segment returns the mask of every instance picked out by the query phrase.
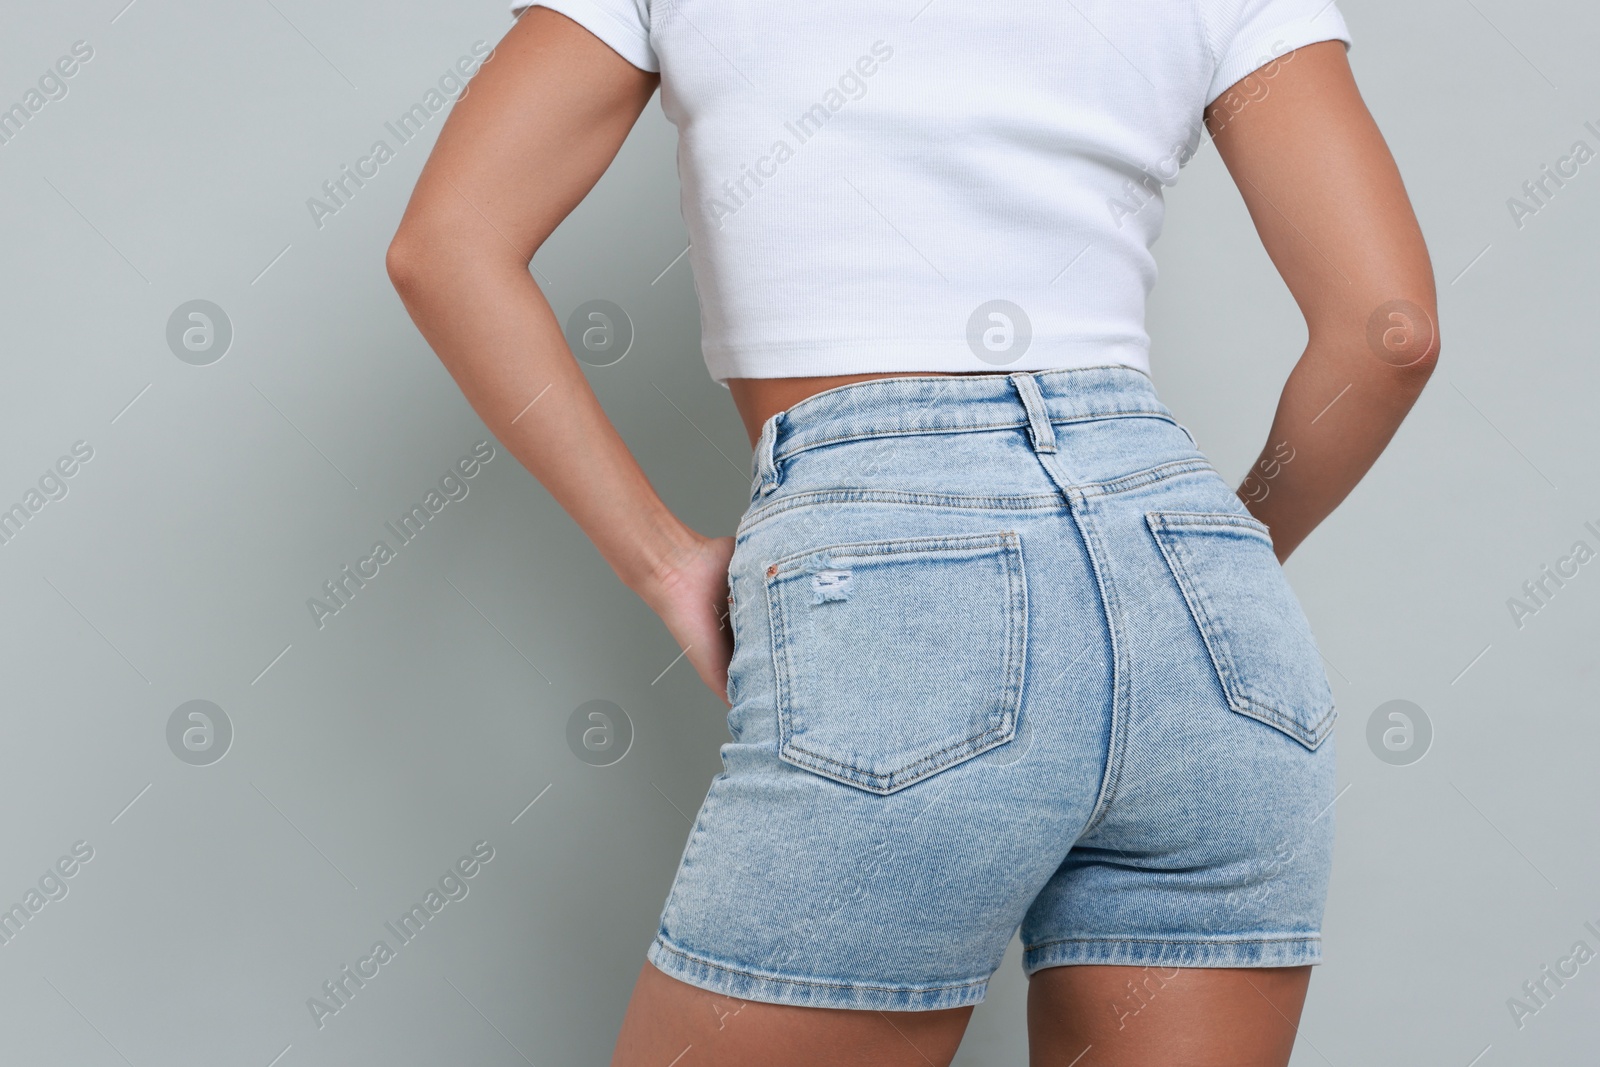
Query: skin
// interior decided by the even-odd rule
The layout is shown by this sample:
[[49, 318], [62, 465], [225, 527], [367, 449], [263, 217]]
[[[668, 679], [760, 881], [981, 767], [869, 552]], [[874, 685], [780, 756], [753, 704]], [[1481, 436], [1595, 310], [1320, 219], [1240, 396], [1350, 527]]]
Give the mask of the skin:
[[[509, 32], [451, 112], [388, 252], [388, 273], [415, 322], [487, 426], [578, 523], [621, 579], [658, 613], [705, 683], [722, 699], [732, 635], [722, 622], [732, 538], [702, 535], [677, 519], [659, 498], [596, 400], [528, 266], [535, 252], [603, 174], [657, 86], [659, 76], [638, 70], [566, 16], [535, 7]], [[1238, 491], [1248, 508], [1270, 527], [1280, 562], [1342, 501], [1381, 453], [1427, 382], [1439, 352], [1434, 282], [1427, 250], [1393, 159], [1355, 86], [1341, 43], [1325, 42], [1297, 50], [1255, 73], [1207, 109], [1206, 126], [1244, 198], [1261, 240], [1305, 318], [1309, 342], [1286, 382], [1259, 461]], [[1158, 983], [1142, 968], [1069, 966], [1040, 970], [1029, 983], [1028, 1022], [1032, 1067], [1120, 1067], [1170, 1061], [1192, 1067], [1281, 1067], [1288, 1062], [1311, 969], [1184, 969]], [[818, 1064], [948, 1065], [972, 1011], [862, 1012], [729, 1001], [643, 965], [612, 1059], [616, 1067]], [[823, 389], [880, 375], [733, 380], [729, 387], [753, 443], [765, 418]]]

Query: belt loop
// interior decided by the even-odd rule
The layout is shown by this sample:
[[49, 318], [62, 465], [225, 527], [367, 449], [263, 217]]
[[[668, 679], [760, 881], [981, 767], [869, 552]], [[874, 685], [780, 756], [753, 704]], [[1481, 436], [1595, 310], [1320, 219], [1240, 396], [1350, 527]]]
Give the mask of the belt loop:
[[1030, 438], [1034, 450], [1039, 453], [1055, 453], [1057, 448], [1053, 427], [1035, 376], [1032, 372], [1018, 372], [1008, 376], [1013, 384], [1027, 413]]
[[782, 480], [774, 458], [776, 444], [778, 423], [784, 413], [779, 412], [767, 420], [763, 427], [755, 448], [755, 477], [758, 483], [757, 489], [760, 495], [765, 495], [777, 488]]

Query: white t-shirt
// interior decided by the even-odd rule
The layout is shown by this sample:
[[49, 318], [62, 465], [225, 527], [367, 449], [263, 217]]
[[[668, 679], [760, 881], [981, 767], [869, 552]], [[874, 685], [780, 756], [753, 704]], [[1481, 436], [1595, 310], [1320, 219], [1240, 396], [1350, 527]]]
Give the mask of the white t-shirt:
[[679, 131], [678, 166], [706, 363], [714, 379], [928, 371], [1035, 370], [1117, 363], [1149, 371], [1145, 302], [1157, 276], [1151, 248], [1163, 225], [1164, 193], [1206, 136], [1202, 110], [1219, 97], [1235, 113], [1266, 97], [1294, 49], [1323, 40], [1351, 41], [1333, 0], [808, 0], [783, 4], [733, 0], [513, 0], [512, 11], [545, 5], [574, 19], [637, 67], [661, 73], [661, 105]]

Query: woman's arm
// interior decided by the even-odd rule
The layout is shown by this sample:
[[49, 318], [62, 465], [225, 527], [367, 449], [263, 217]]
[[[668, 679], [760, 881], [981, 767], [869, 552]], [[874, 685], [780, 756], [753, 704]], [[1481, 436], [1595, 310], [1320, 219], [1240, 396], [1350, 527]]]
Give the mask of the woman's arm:
[[1306, 318], [1309, 345], [1285, 383], [1268, 441], [1238, 493], [1253, 513], [1270, 527], [1280, 562], [1340, 503], [1377, 459], [1420, 394], [1439, 356], [1434, 278], [1427, 249], [1393, 158], [1357, 90], [1341, 41], [1307, 45], [1246, 79], [1207, 109], [1206, 122], [1250, 212], [1262, 242]]
[[491, 431], [574, 518], [622, 580], [660, 614], [708, 686], [723, 696], [732, 638], [722, 621], [732, 538], [704, 538], [679, 521], [660, 500], [604, 412], [564, 339], [560, 324], [527, 269], [535, 252], [608, 167], [657, 85], [658, 75], [639, 70], [565, 15], [534, 7], [510, 30], [453, 109], [425, 166], [387, 255], [389, 276], [419, 329]]

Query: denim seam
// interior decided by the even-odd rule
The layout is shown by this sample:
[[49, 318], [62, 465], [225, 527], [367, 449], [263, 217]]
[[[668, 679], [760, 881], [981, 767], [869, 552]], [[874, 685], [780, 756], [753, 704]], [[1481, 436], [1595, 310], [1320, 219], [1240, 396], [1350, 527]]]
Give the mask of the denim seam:
[[1019, 550], [1017, 534], [1012, 531], [998, 531], [993, 533], [884, 539], [826, 545], [799, 551], [770, 562], [767, 570], [777, 569], [770, 577], [777, 578], [796, 561], [815, 555], [846, 558], [905, 555], [924, 555], [946, 551], [968, 549], [977, 550], [986, 549]]
[[[1244, 692], [1242, 680], [1225, 646], [1218, 652], [1219, 639], [1214, 633], [1216, 612], [1179, 553], [1162, 538], [1161, 533], [1173, 528], [1213, 526], [1256, 530], [1271, 540], [1264, 524], [1243, 517], [1223, 514], [1154, 512], [1152, 522], [1157, 544], [1171, 569], [1206, 645], [1208, 654], [1219, 677], [1231, 709], [1266, 722], [1313, 750], [1320, 744], [1319, 730], [1331, 719], [1334, 709], [1331, 705], [1312, 723], [1303, 723], [1275, 707], [1253, 698]], [[1166, 515], [1184, 515], [1181, 521], [1168, 523]]]
[[1273, 727], [1314, 751], [1328, 735], [1325, 729], [1332, 719], [1337, 706], [1332, 704], [1312, 722], [1303, 722], [1278, 708], [1253, 698], [1242, 689], [1243, 682], [1225, 645], [1215, 633], [1215, 611], [1181, 556], [1163, 535], [1177, 529], [1202, 527], [1243, 529], [1258, 532], [1271, 544], [1269, 529], [1257, 520], [1221, 513], [1149, 512], [1146, 517], [1157, 545], [1175, 580], [1204, 643], [1231, 709]]
[[[693, 864], [693, 850], [698, 838], [703, 836], [705, 822], [716, 801], [720, 799], [715, 788], [718, 781], [727, 777], [725, 769], [714, 777], [688, 836], [680, 860], [680, 869], [687, 871]], [[663, 906], [662, 917], [665, 921], [675, 906], [678, 887], [678, 881], [676, 877]]]
[[[782, 760], [883, 796], [893, 793], [1010, 740], [1015, 734], [1022, 693], [1026, 642], [1026, 591], [1019, 540], [1014, 532], [990, 534], [894, 539], [820, 547], [791, 555], [769, 565], [766, 585], [777, 683], [778, 751]], [[793, 684], [792, 672], [788, 668], [788, 626], [782, 597], [773, 595], [772, 584], [782, 578], [787, 564], [821, 553], [845, 557], [919, 555], [964, 548], [997, 550], [1004, 566], [1008, 601], [1005, 655], [1001, 667], [1004, 686], [1001, 723], [885, 774], [873, 773], [794, 744], [790, 727]]]
[[[887, 795], [907, 787], [967, 758], [985, 752], [991, 737], [1006, 734], [1006, 726], [1002, 724], [991, 728], [978, 735], [928, 756], [904, 769], [885, 775], [873, 774], [791, 744], [788, 748], [788, 755], [792, 758], [797, 754], [806, 758], [793, 760], [798, 765], [822, 772], [827, 769], [813, 764], [828, 764], [838, 768], [840, 777], [850, 778], [850, 782], [880, 795]], [[911, 774], [910, 769], [951, 752], [956, 753], [938, 763]], [[864, 779], [888, 779], [888, 786], [881, 788], [870, 786]]]
[[833, 503], [882, 503], [955, 508], [977, 510], [1023, 511], [1059, 508], [1062, 503], [1059, 493], [985, 497], [937, 494], [898, 490], [851, 489], [823, 489], [794, 494], [772, 502], [753, 512], [737, 526], [735, 537], [742, 537], [755, 527], [775, 516], [791, 509]]
[[1155, 520], [1164, 528], [1204, 527], [1209, 526], [1220, 527], [1231, 526], [1254, 530], [1271, 540], [1270, 529], [1267, 525], [1254, 517], [1221, 512], [1197, 512], [1155, 511], [1147, 514], [1156, 516]]
[[[959, 762], [993, 748], [1014, 738], [1021, 706], [1021, 696], [1024, 686], [1027, 614], [1025, 581], [1023, 577], [1020, 547], [1014, 534], [1001, 543], [1002, 557], [1005, 561], [1008, 603], [1005, 658], [1001, 668], [1006, 690], [1002, 698], [1002, 723], [964, 742], [951, 746], [889, 775], [861, 775], [870, 778], [885, 778], [888, 792], [897, 791]], [[956, 755], [911, 774], [913, 769], [948, 752]], [[903, 772], [905, 780], [897, 786], [893, 780]], [[815, 753], [805, 753], [817, 759], [827, 759]]]
[[1084, 483], [1073, 487], [1084, 495], [1113, 495], [1159, 483], [1190, 473], [1209, 471], [1215, 472], [1215, 468], [1207, 459], [1200, 459], [1173, 461], [1114, 479], [1100, 482]]
[[993, 976], [944, 985], [910, 985], [902, 987], [876, 985], [868, 983], [828, 982], [788, 977], [767, 975], [711, 961], [704, 957], [692, 954], [668, 944], [662, 934], [658, 933], [654, 941], [664, 951], [696, 965], [761, 981], [810, 987], [897, 993], [932, 993], [961, 990], [987, 986]]
[[[1024, 417], [998, 423], [920, 427], [890, 426], [880, 430], [869, 429], [805, 442], [797, 447], [781, 452], [775, 445], [773, 459], [775, 466], [802, 452], [844, 442], [885, 437], [920, 436], [935, 434], [981, 432], [1011, 429], [1028, 429], [1028, 420]], [[1153, 409], [1116, 410], [1084, 413], [1051, 419], [1052, 429], [1058, 425], [1125, 417], [1154, 417], [1178, 426], [1176, 419], [1169, 412]]]
[[1108, 814], [1119, 784], [1125, 748], [1124, 740], [1130, 697], [1126, 691], [1131, 683], [1129, 670], [1124, 661], [1128, 652], [1120, 617], [1120, 599], [1104, 562], [1105, 556], [1098, 532], [1082, 500], [1077, 498], [1071, 511], [1093, 569], [1111, 648], [1111, 676], [1112, 706], [1106, 757], [1106, 766], [1095, 803], [1079, 835], [1080, 840], [1095, 830]]
[[1313, 943], [1321, 940], [1321, 934], [1287, 935], [1279, 937], [1253, 938], [1236, 938], [1222, 937], [1185, 939], [1173, 938], [1106, 937], [1102, 938], [1082, 937], [1057, 938], [1024, 947], [1024, 952], [1031, 953], [1060, 944], [1154, 944], [1178, 947], [1201, 946], [1214, 946]]
[[[936, 382], [944, 385], [951, 381], [951, 376], [943, 374], [910, 374], [906, 375], [896, 375], [891, 379], [876, 379], [831, 387], [804, 399], [788, 410], [793, 412], [818, 402], [820, 397], [862, 390], [875, 389], [879, 382], [892, 380], [897, 386], [901, 383]], [[1142, 384], [1145, 389], [1153, 389], [1154, 383], [1150, 374], [1138, 368], [1120, 363], [1107, 363], [1080, 367], [1055, 368], [1033, 372], [1029, 372], [1037, 377], [1070, 376], [1084, 377], [1084, 372], [1099, 371], [1132, 372], [1145, 380]], [[1118, 382], [1112, 387], [1119, 390], [1124, 387]]]
[[[831, 503], [896, 503], [909, 505], [1002, 510], [1044, 510], [1062, 506], [1061, 493], [1000, 496], [965, 496], [904, 491], [845, 488], [810, 490], [767, 503], [741, 520], [734, 535], [739, 539], [766, 520], [789, 509]], [[1160, 483], [1188, 474], [1216, 470], [1207, 459], [1172, 461], [1111, 480], [1072, 486], [1072, 493], [1081, 496], [1111, 495]]]

